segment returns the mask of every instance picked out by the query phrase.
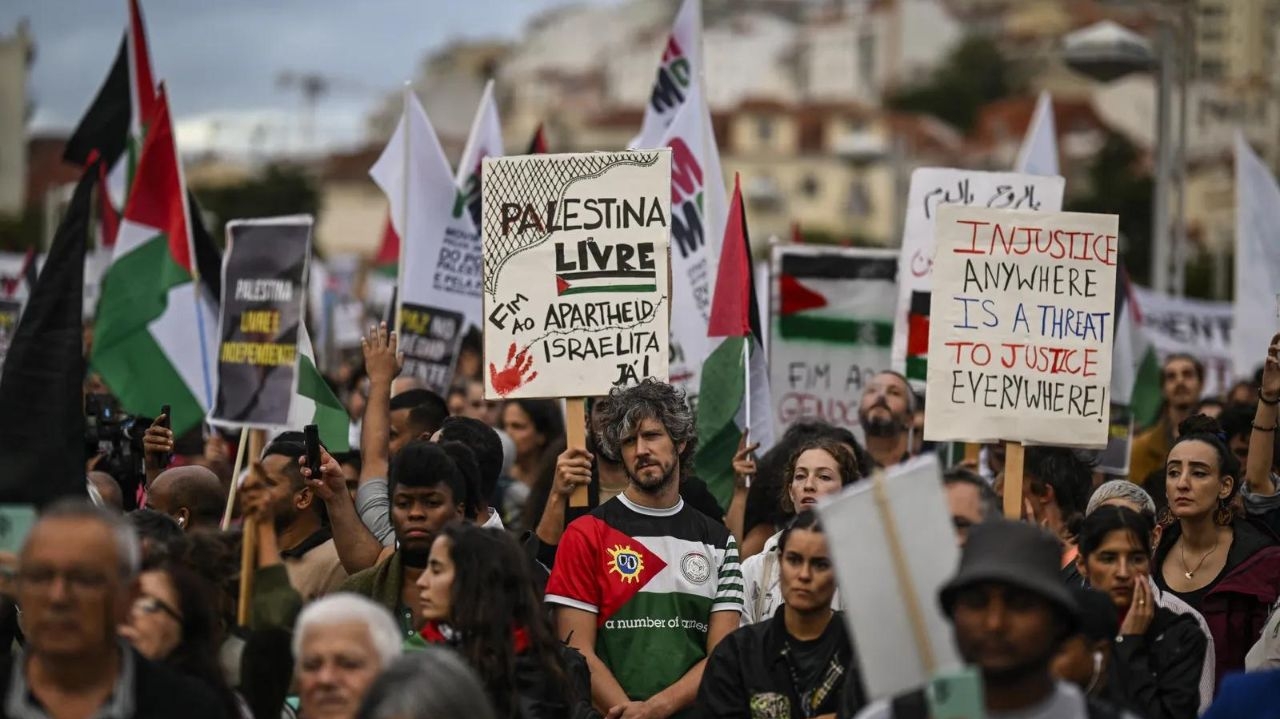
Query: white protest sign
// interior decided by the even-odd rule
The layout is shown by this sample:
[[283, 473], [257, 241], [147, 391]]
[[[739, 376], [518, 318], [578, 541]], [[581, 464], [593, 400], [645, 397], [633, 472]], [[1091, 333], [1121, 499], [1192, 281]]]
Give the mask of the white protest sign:
[[635, 383], [647, 377], [667, 380], [669, 344], [669, 264], [671, 151], [650, 151], [545, 155], [485, 159], [483, 168], [484, 336], [486, 397], [491, 398], [579, 397], [605, 395], [612, 387]]
[[793, 245], [773, 248], [773, 294], [771, 328], [770, 368], [775, 427], [780, 432], [800, 419], [817, 418], [839, 427], [852, 428], [858, 425], [858, 408], [865, 383], [880, 371], [889, 369], [898, 264], [897, 251]]
[[[923, 385], [926, 372], [927, 330], [911, 344], [913, 351], [908, 351], [910, 319], [913, 306], [927, 308], [933, 285], [932, 277], [935, 251], [934, 227], [939, 207], [947, 203], [989, 208], [1058, 211], [1062, 206], [1064, 182], [1063, 177], [1004, 172], [990, 172], [944, 168], [919, 168], [912, 173], [899, 260], [899, 288], [892, 353], [893, 368], [905, 374], [918, 387]], [[916, 328], [927, 327], [927, 309], [924, 322], [913, 323]]]
[[[1141, 316], [1141, 325], [1152, 342], [1161, 361], [1170, 354], [1188, 354], [1202, 360], [1206, 370], [1203, 392], [1204, 396], [1215, 396], [1226, 392], [1235, 378], [1232, 368], [1232, 333], [1234, 322], [1234, 308], [1232, 302], [1179, 298], [1163, 294], [1132, 284], [1133, 294]], [[1253, 367], [1240, 368], [1240, 377], [1251, 376]]]
[[818, 509], [833, 557], [845, 619], [857, 652], [864, 685], [871, 699], [886, 698], [921, 686], [939, 671], [953, 670], [961, 666], [953, 645], [952, 630], [937, 601], [939, 589], [955, 572], [959, 556], [936, 456], [928, 454], [894, 467], [882, 480], [859, 482]]
[[983, 442], [999, 440], [1101, 448], [1107, 443], [1118, 243], [1118, 216], [1099, 214], [997, 210], [951, 205], [939, 209], [929, 348], [925, 440]]

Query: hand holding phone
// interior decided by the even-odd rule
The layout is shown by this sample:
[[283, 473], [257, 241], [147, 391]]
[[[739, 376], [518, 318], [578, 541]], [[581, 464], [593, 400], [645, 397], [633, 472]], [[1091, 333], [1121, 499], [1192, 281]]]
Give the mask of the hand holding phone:
[[318, 480], [321, 476], [321, 455], [320, 442], [318, 432], [318, 426], [314, 424], [309, 424], [304, 427], [304, 431], [306, 454], [306, 463], [311, 475], [311, 479]]

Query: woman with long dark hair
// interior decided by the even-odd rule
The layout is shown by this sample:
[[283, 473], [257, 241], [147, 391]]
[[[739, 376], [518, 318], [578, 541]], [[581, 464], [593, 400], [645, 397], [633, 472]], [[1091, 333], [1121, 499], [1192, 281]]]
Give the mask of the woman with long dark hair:
[[507, 533], [458, 522], [447, 526], [434, 541], [426, 569], [418, 580], [420, 611], [425, 623], [419, 635], [427, 644], [446, 644], [456, 649], [481, 678], [499, 717], [530, 719], [591, 715], [589, 679], [584, 659], [557, 643], [534, 587], [524, 552]]
[[[815, 437], [799, 443], [787, 464], [782, 487], [778, 500], [784, 513], [793, 514], [814, 509], [822, 499], [837, 494], [846, 486], [862, 478], [852, 449], [831, 437]], [[780, 569], [780, 531], [766, 541], [762, 552], [746, 559], [742, 564], [744, 591], [744, 608], [741, 621], [742, 626], [768, 621], [783, 602]], [[838, 610], [840, 606], [838, 595], [833, 606]]]
[[1143, 515], [1123, 506], [1101, 506], [1085, 518], [1078, 539], [1078, 569], [1090, 586], [1108, 594], [1120, 619], [1104, 698], [1129, 708], [1150, 719], [1193, 719], [1212, 699], [1212, 668], [1204, 663], [1210, 642], [1193, 616], [1173, 612], [1160, 605], [1161, 592], [1150, 579], [1152, 522]]
[[120, 635], [134, 646], [145, 658], [167, 664], [182, 673], [206, 683], [221, 699], [223, 715], [229, 717], [247, 716], [248, 710], [228, 685], [218, 662], [218, 651], [221, 641], [218, 618], [211, 597], [217, 592], [210, 584], [184, 565], [169, 560], [145, 570], [139, 575], [140, 592], [133, 606], [128, 622], [119, 628]]
[[1245, 655], [1259, 637], [1272, 607], [1280, 593], [1280, 549], [1270, 534], [1247, 520], [1236, 518], [1231, 504], [1240, 490], [1242, 473], [1239, 462], [1221, 437], [1216, 420], [1198, 414], [1180, 423], [1178, 438], [1168, 454], [1165, 480], [1169, 511], [1161, 517], [1168, 526], [1157, 549], [1152, 575], [1160, 589], [1171, 592], [1202, 614], [1212, 633], [1215, 653], [1215, 689], [1227, 673], [1244, 669]]

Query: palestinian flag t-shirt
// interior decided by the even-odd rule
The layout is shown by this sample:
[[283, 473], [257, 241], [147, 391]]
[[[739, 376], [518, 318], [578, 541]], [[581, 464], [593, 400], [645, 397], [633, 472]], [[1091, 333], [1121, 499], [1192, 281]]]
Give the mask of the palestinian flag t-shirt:
[[736, 544], [727, 529], [681, 501], [675, 507], [662, 510], [641, 507], [620, 495], [569, 524], [557, 549], [556, 559], [546, 592], [546, 602], [596, 613], [598, 630], [595, 651], [632, 700], [646, 700], [680, 679], [694, 664], [706, 657], [706, 645], [710, 614], [719, 611], [742, 611], [743, 585]]

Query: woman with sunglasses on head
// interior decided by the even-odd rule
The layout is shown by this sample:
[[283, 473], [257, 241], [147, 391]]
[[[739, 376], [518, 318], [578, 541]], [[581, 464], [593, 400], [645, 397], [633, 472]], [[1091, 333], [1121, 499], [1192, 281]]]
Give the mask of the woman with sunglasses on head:
[[127, 623], [119, 627], [119, 634], [147, 659], [164, 663], [184, 674], [204, 682], [218, 695], [222, 702], [222, 714], [227, 717], [250, 717], [249, 710], [228, 685], [218, 662], [218, 650], [221, 640], [214, 608], [210, 601], [215, 589], [184, 565], [169, 560], [151, 568], [145, 568], [139, 576], [139, 591]]
[[1226, 674], [1244, 669], [1246, 653], [1259, 637], [1272, 606], [1280, 594], [1280, 548], [1270, 533], [1247, 520], [1236, 518], [1231, 504], [1240, 490], [1242, 474], [1240, 464], [1220, 434], [1216, 421], [1198, 414], [1185, 420], [1179, 427], [1179, 436], [1168, 453], [1165, 484], [1169, 506], [1161, 524], [1168, 523], [1155, 554], [1152, 575], [1160, 589], [1173, 593], [1202, 614], [1211, 631], [1215, 654], [1215, 690]]
[[[851, 448], [829, 437], [817, 437], [800, 443], [792, 455], [784, 475], [783, 489], [779, 498], [784, 513], [790, 514], [813, 510], [821, 499], [837, 494], [846, 486], [860, 479], [858, 465]], [[779, 543], [783, 532], [778, 532], [766, 541], [762, 552], [747, 558], [742, 565], [744, 588], [744, 607], [741, 620], [741, 627], [771, 619], [776, 608], [782, 604]], [[834, 608], [840, 609], [838, 594], [834, 601]]]
[[1152, 525], [1149, 519], [1125, 506], [1101, 506], [1085, 518], [1078, 536], [1077, 569], [1090, 586], [1109, 595], [1121, 622], [1113, 646], [1105, 698], [1128, 708], [1149, 719], [1193, 719], [1212, 700], [1212, 668], [1204, 665], [1209, 642], [1196, 619], [1159, 606], [1160, 591], [1149, 578], [1152, 570], [1150, 549]]

